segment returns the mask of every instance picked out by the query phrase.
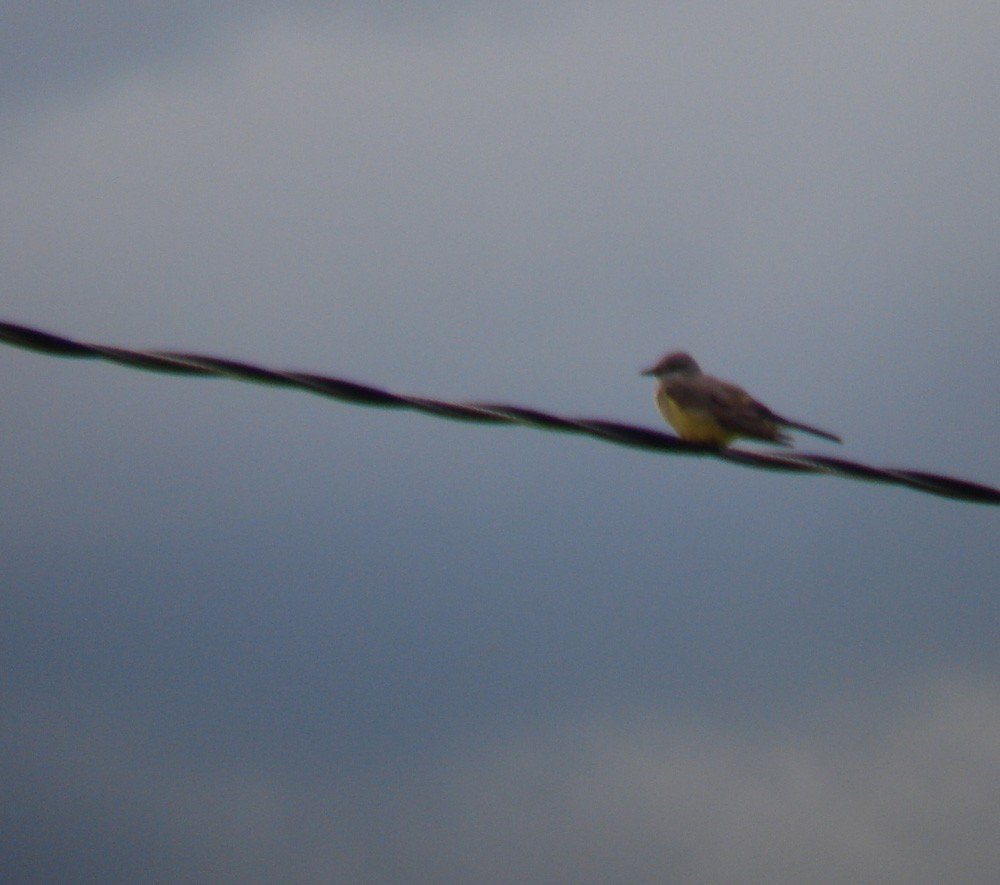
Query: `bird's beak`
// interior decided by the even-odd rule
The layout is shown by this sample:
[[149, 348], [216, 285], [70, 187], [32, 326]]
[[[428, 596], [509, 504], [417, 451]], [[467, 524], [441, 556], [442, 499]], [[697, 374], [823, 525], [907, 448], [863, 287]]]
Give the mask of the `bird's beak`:
[[657, 373], [655, 367], [650, 367], [640, 372], [640, 376], [653, 376]]

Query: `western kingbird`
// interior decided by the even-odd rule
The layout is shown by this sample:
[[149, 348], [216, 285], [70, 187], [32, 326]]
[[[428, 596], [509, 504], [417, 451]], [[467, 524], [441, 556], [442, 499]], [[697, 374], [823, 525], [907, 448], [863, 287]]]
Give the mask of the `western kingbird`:
[[688, 353], [674, 352], [668, 354], [653, 366], [641, 373], [658, 379], [655, 401], [660, 412], [683, 440], [724, 447], [738, 436], [785, 445], [791, 445], [791, 439], [780, 428], [791, 428], [841, 443], [841, 439], [835, 435], [811, 426], [784, 418], [753, 398], [740, 387], [703, 373], [694, 359]]

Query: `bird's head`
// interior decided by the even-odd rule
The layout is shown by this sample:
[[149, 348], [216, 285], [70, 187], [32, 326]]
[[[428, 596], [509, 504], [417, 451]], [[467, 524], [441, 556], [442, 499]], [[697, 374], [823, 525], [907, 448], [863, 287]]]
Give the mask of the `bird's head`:
[[696, 361], [687, 352], [670, 352], [660, 359], [656, 364], [641, 372], [641, 374], [659, 378], [669, 375], [698, 375], [701, 371]]

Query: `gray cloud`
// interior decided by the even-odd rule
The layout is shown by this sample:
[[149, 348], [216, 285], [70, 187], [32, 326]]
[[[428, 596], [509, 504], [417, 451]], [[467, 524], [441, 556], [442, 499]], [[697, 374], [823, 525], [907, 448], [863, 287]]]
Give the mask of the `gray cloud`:
[[804, 721], [744, 731], [642, 715], [609, 720], [583, 718], [466, 737], [458, 748], [447, 743], [418, 762], [344, 780], [315, 757], [308, 777], [301, 768], [211, 750], [175, 743], [127, 719], [43, 707], [26, 711], [6, 740], [15, 753], [5, 759], [5, 779], [31, 800], [4, 830], [16, 833], [28, 876], [43, 872], [42, 849], [52, 851], [53, 836], [38, 830], [36, 814], [55, 801], [73, 809], [55, 843], [97, 876], [121, 880], [121, 870], [168, 879], [445, 882], [774, 881], [989, 882], [1000, 858], [991, 825], [998, 812], [996, 734], [1000, 724], [1000, 701], [992, 687], [954, 678], [910, 685], [908, 701], [898, 698], [878, 712], [849, 705], [813, 708]]
[[490, 10], [489, 5], [462, 1], [404, 5], [368, 0], [348, 0], [332, 5], [316, 0], [210, 0], [164, 4], [138, 0], [85, 5], [61, 2], [9, 5], [0, 11], [0, 50], [6, 62], [0, 82], [4, 99], [0, 107], [13, 115], [70, 95], [79, 98], [124, 77], [151, 70], [162, 72], [214, 55], [237, 34], [269, 20], [284, 19], [305, 22], [336, 19], [344, 26], [391, 36], [447, 28], [466, 19], [489, 19], [500, 25], [534, 18], [525, 3], [505, 4], [504, 11]]
[[[974, 826], [996, 816], [995, 800], [978, 791], [996, 771], [996, 531], [993, 511], [833, 478], [776, 476], [521, 430], [481, 428], [330, 403], [282, 391], [46, 358], [4, 348], [0, 531], [4, 577], [5, 725], [18, 749], [8, 779], [18, 784], [3, 861], [46, 873], [90, 869], [107, 880], [109, 855], [135, 880], [154, 870], [225, 881], [261, 869], [308, 881], [336, 866], [346, 879], [499, 878], [512, 863], [551, 878], [592, 870], [606, 882], [665, 867], [724, 881], [743, 861], [769, 881], [822, 860], [843, 878], [948, 879], [997, 860]], [[560, 4], [543, 14], [458, 3], [436, 8], [346, 5], [331, 15], [303, 4], [182, 6], [171, 25], [140, 5], [102, 29], [88, 10], [59, 22], [28, 11], [17, 27], [36, 35], [10, 57], [27, 72], [30, 46], [43, 51], [8, 106], [0, 171], [4, 317], [112, 344], [192, 349], [335, 374], [431, 396], [508, 400], [564, 412], [658, 424], [641, 366], [678, 345], [781, 410], [844, 434], [848, 457], [996, 480], [996, 411], [997, 98], [992, 87], [1000, 13], [975, 4], [806, 9], [786, 2], [724, 11], [673, 4]], [[810, 730], [802, 709], [858, 710], [855, 727]]]

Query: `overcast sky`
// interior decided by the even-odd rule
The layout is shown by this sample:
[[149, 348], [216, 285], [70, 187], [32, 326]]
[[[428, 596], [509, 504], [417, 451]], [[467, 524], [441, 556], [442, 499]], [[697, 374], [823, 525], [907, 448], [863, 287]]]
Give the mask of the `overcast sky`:
[[[10, 881], [539, 882], [992, 882], [1000, 865], [1000, 607], [997, 509], [830, 477], [774, 475], [523, 429], [470, 426], [402, 412], [383, 412], [230, 381], [167, 377], [0, 347], [4, 456], [0, 463], [0, 555], [3, 565], [0, 869]], [[776, 410], [843, 435], [844, 448], [801, 438], [802, 448], [998, 484], [1000, 223], [1000, 8], [993, 3], [584, 3], [370, 2], [132, 3], [13, 3], [0, 12], [0, 259], [5, 273], [0, 318], [107, 344], [197, 351], [340, 376], [430, 397], [499, 401], [661, 427], [643, 368], [669, 349], [688, 349], [708, 371], [739, 381]]]

